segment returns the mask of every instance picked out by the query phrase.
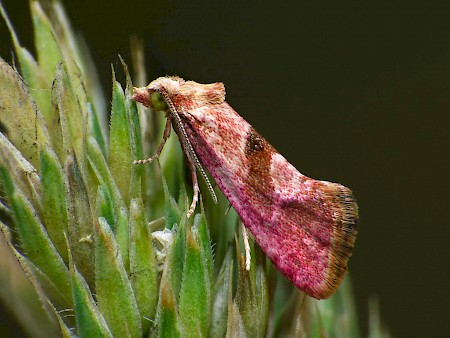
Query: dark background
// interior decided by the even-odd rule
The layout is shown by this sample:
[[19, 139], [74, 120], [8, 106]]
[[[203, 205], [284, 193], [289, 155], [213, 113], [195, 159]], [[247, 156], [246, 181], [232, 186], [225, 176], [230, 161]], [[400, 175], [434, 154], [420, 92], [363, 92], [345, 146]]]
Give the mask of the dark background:
[[[110, 92], [110, 64], [118, 65], [118, 53], [130, 64], [129, 37], [133, 34], [142, 38], [145, 44], [149, 80], [169, 73], [204, 83], [223, 81], [227, 90], [227, 101], [303, 173], [309, 176], [343, 183], [354, 191], [360, 205], [360, 230], [350, 268], [363, 335], [367, 332], [367, 309], [369, 296], [378, 296], [383, 319], [395, 337], [450, 337], [450, 211], [449, 157], [450, 143], [450, 6], [445, 2], [401, 3], [389, 1], [366, 2], [304, 1], [257, 2], [157, 1], [87, 1], [63, 1], [72, 23], [85, 38], [92, 52], [104, 83], [106, 93]], [[27, 0], [3, 1], [23, 44], [31, 48], [31, 31]], [[11, 61], [11, 49], [7, 47], [7, 33], [0, 23], [1, 56]]]

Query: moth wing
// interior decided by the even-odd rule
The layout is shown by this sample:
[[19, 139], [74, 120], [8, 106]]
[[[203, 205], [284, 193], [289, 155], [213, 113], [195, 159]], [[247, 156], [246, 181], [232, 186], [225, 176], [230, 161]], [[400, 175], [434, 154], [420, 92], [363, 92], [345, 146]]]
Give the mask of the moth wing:
[[[274, 202], [270, 226], [272, 239], [269, 244], [263, 240], [261, 246], [281, 272], [285, 274], [295, 285], [315, 298], [326, 298], [334, 293], [344, 276], [347, 269], [347, 263], [352, 251], [357, 231], [356, 226], [358, 217], [357, 212], [357, 206], [350, 190], [340, 184], [310, 179], [302, 175], [293, 167], [289, 165], [283, 169], [291, 167], [293, 171], [290, 179], [279, 184], [273, 198]], [[258, 242], [258, 233], [254, 235]]]

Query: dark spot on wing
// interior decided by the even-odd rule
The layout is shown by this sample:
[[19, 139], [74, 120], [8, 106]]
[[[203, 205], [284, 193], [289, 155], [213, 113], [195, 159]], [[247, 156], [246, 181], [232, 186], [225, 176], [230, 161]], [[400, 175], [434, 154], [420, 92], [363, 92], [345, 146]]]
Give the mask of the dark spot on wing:
[[255, 156], [258, 152], [264, 151], [265, 147], [265, 143], [268, 143], [252, 128], [251, 128], [247, 137], [246, 149], [246, 153], [247, 157]]
[[275, 149], [261, 136], [251, 127], [247, 136], [245, 151], [248, 169], [248, 173], [246, 178], [247, 190], [248, 195], [252, 203], [255, 208], [263, 208], [270, 209], [272, 205], [273, 188], [271, 176], [271, 159]]

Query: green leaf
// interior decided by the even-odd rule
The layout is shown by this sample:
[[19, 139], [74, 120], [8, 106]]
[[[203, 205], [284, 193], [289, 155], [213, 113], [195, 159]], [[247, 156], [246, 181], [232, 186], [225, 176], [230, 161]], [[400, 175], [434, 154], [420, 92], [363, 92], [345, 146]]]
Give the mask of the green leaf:
[[49, 123], [53, 115], [53, 110], [50, 89], [51, 85], [42, 69], [28, 50], [20, 46], [16, 46], [16, 50], [18, 61], [20, 66], [21, 74], [28, 87], [33, 89], [30, 93], [35, 101], [39, 110], [42, 114], [47, 123]]
[[[236, 226], [238, 223], [238, 216], [235, 210], [231, 207], [229, 202], [225, 197], [222, 192], [216, 189], [217, 190], [216, 194], [218, 199], [218, 204], [214, 204], [213, 200], [208, 196], [202, 199], [205, 205], [206, 215], [208, 223], [215, 226], [210, 227], [210, 235], [214, 244], [215, 242], [214, 251], [214, 257], [216, 262], [221, 263], [224, 259], [229, 249], [229, 243], [233, 240], [236, 230]], [[207, 191], [203, 189], [202, 191]]]
[[51, 101], [51, 96], [49, 90], [51, 82], [48, 81], [43, 71], [29, 51], [25, 48], [21, 46], [13, 27], [6, 13], [0, 3], [0, 11], [8, 27], [8, 29], [11, 35], [23, 79], [27, 83], [29, 87], [35, 89], [31, 93], [39, 108], [45, 118], [51, 115], [52, 108]]
[[43, 118], [30, 94], [27, 88], [16, 71], [7, 64], [4, 60], [0, 58], [0, 93], [5, 93], [0, 96], [0, 112], [2, 128], [3, 133], [35, 168], [39, 168], [39, 153], [41, 149], [49, 146], [50, 140], [48, 132]]
[[170, 268], [168, 263], [166, 262], [160, 284], [160, 288], [157, 319], [155, 323], [156, 331], [156, 336], [159, 338], [172, 337], [170, 338], [185, 337], [181, 333], [180, 322], [174, 291], [172, 287], [171, 281], [168, 275]]
[[318, 316], [321, 320], [322, 332], [328, 333], [328, 335], [333, 335], [333, 333], [338, 332], [344, 336], [348, 337], [357, 338], [359, 337], [357, 322], [356, 312], [354, 304], [354, 300], [352, 296], [350, 279], [347, 275], [336, 293], [331, 297], [322, 301], [314, 301], [317, 307]]
[[51, 23], [45, 14], [38, 1], [30, 1], [30, 7], [34, 30], [34, 39], [38, 62], [40, 66], [43, 70], [50, 84], [52, 82], [56, 72], [56, 68], [62, 59], [61, 51], [56, 40]]
[[248, 336], [253, 337], [264, 337], [267, 325], [268, 309], [268, 294], [267, 283], [261, 260], [258, 264], [259, 268], [257, 268], [256, 261], [256, 255], [253, 242], [250, 242], [250, 253], [251, 257], [250, 272], [246, 268], [245, 257], [240, 253], [238, 248], [237, 254], [238, 258], [238, 273], [237, 288], [235, 302], [239, 307], [239, 311], [245, 327]]
[[115, 222], [115, 212], [111, 197], [107, 188], [101, 183], [98, 187], [98, 191], [96, 205], [97, 210], [96, 211], [96, 216], [105, 218], [108, 224], [111, 224], [114, 228]]
[[252, 275], [245, 267], [245, 259], [242, 255], [238, 253], [238, 278], [236, 296], [235, 301], [239, 308], [239, 312], [241, 316], [248, 336], [253, 337], [259, 337], [261, 336], [258, 331], [259, 325], [257, 313], [258, 311], [255, 294], [254, 283], [254, 279], [252, 279]]
[[182, 281], [180, 290], [179, 305], [179, 312], [184, 334], [189, 337], [206, 337], [209, 329], [209, 325], [211, 309], [211, 289], [210, 272], [208, 268], [211, 268], [210, 261], [208, 265], [208, 257], [212, 257], [210, 246], [208, 252], [205, 252], [198, 228], [202, 226], [202, 216], [198, 214], [194, 221], [194, 227], [186, 226], [186, 245]]
[[265, 334], [265, 329], [268, 325], [269, 313], [269, 283], [266, 276], [265, 265], [266, 261], [264, 255], [258, 247], [258, 254], [256, 254], [256, 250], [252, 251], [252, 255], [258, 258], [256, 265], [254, 268], [256, 273], [255, 280], [255, 295], [257, 307], [257, 314], [258, 318], [259, 326], [258, 330], [260, 334]]
[[108, 159], [108, 151], [104, 134], [97, 112], [93, 104], [89, 103], [88, 106], [89, 116], [90, 120], [89, 122], [91, 135], [96, 141], [98, 145], [101, 150], [104, 157]]
[[[130, 153], [132, 160], [142, 159], [143, 157], [142, 140], [140, 124], [138, 111], [136, 102], [132, 100], [133, 92], [133, 84], [125, 61], [119, 56], [124, 69], [124, 72], [126, 77], [125, 104], [129, 129], [130, 147]], [[133, 165], [131, 172], [131, 180], [129, 188], [130, 190], [130, 198], [145, 197], [145, 179], [144, 171], [145, 166], [141, 165]]]
[[214, 297], [212, 309], [212, 315], [210, 331], [209, 337], [223, 337], [226, 331], [227, 327], [228, 305], [228, 294], [232, 292], [233, 278], [233, 273], [232, 275], [233, 267], [232, 252], [230, 248], [223, 262], [217, 278], [214, 285]]
[[[310, 312], [311, 305], [310, 301], [312, 299], [297, 289], [296, 289], [278, 272], [274, 270], [275, 268], [269, 263], [274, 272], [272, 281], [273, 293], [271, 300], [273, 310], [271, 316], [274, 323], [270, 326], [271, 330], [267, 335], [274, 336], [301, 336], [306, 334], [312, 337], [316, 337], [310, 329], [309, 320], [317, 316], [316, 311], [311, 318], [306, 318]], [[286, 322], [286, 318], [291, 318], [290, 322]]]
[[177, 303], [178, 305], [179, 296], [183, 275], [184, 264], [185, 260], [186, 244], [186, 218], [184, 213], [178, 228], [174, 228], [173, 240], [172, 245], [170, 249], [170, 253], [166, 259], [169, 263], [168, 262], [170, 268], [168, 272], [172, 289], [176, 298]]
[[100, 218], [96, 224], [95, 241], [95, 260], [96, 290], [98, 306], [104, 317], [114, 337], [138, 337], [142, 335], [141, 321], [137, 304], [128, 276], [123, 264], [122, 258], [110, 227], [104, 218]]
[[102, 208], [99, 212], [98, 216], [104, 214], [114, 233], [127, 271], [129, 271], [129, 241], [128, 214], [124, 202], [117, 186], [109, 170], [108, 166], [98, 145], [95, 140], [91, 137], [88, 144], [88, 160], [96, 176], [102, 187], [102, 198], [100, 198]]
[[158, 286], [156, 262], [150, 235], [145, 216], [144, 206], [141, 199], [132, 199], [130, 203], [130, 222], [129, 226], [130, 230], [130, 279], [135, 294], [141, 317], [141, 321], [144, 335], [150, 327], [150, 320], [155, 318], [156, 308], [158, 297]]
[[[176, 133], [172, 133], [168, 139], [165, 144], [164, 149], [160, 155], [159, 160], [162, 170], [162, 176], [167, 180], [167, 184], [170, 192], [175, 193], [179, 193], [181, 184], [184, 184], [186, 175], [185, 172], [184, 155], [182, 150]], [[161, 140], [159, 138], [158, 142]]]
[[66, 197], [68, 216], [68, 238], [73, 259], [78, 269], [83, 275], [90, 285], [94, 282], [94, 256], [93, 233], [93, 220], [91, 211], [91, 207], [86, 186], [80, 172], [77, 160], [72, 157], [68, 157], [64, 169], [68, 181]]
[[36, 169], [27, 161], [16, 147], [0, 132], [0, 162], [7, 170], [15, 186], [27, 196], [29, 197], [33, 204], [39, 205], [40, 201], [39, 193], [41, 190], [41, 183]]
[[111, 173], [107, 163], [96, 141], [93, 137], [90, 137], [88, 141], [87, 148], [88, 160], [93, 171], [99, 183], [102, 184], [109, 193], [114, 207], [115, 213], [117, 213], [120, 208], [125, 208], [125, 203], [122, 197], [118, 187]]
[[228, 314], [227, 329], [226, 338], [244, 338], [249, 337], [246, 332], [243, 320], [239, 311], [239, 307], [235, 302], [231, 301], [231, 296], [230, 301], [228, 307]]
[[107, 164], [95, 140], [91, 137], [88, 144], [88, 160], [102, 188], [98, 206], [98, 216], [104, 216], [112, 228], [114, 233], [127, 271], [129, 271], [129, 241], [128, 214], [124, 202], [117, 186], [110, 172]]
[[116, 214], [117, 215], [115, 229], [115, 236], [119, 251], [121, 253], [124, 266], [127, 272], [129, 272], [129, 244], [130, 246], [129, 239], [130, 235], [129, 230], [129, 225], [128, 214], [126, 209], [121, 207]]
[[168, 229], [172, 229], [174, 225], [180, 221], [181, 213], [177, 203], [173, 197], [170, 193], [165, 178], [163, 177], [162, 179], [164, 191], [165, 199], [165, 212], [166, 226]]
[[0, 283], [0, 301], [7, 309], [9, 313], [30, 337], [44, 338], [57, 335], [59, 329], [52, 317], [52, 311], [49, 306], [43, 290], [34, 273], [30, 262], [20, 253], [15, 249], [14, 245], [11, 241], [12, 237], [11, 231], [5, 224], [0, 221], [0, 229], [2, 233], [0, 236], [0, 270], [1, 274]]
[[369, 299], [369, 330], [368, 338], [390, 338], [391, 336], [388, 330], [382, 322], [380, 314], [379, 306], [377, 298], [373, 297], [374, 298]]
[[[63, 54], [70, 71], [80, 101], [82, 105], [87, 105], [88, 100], [93, 106], [92, 111], [96, 111], [98, 115], [102, 132], [107, 130], [106, 106], [105, 97], [101, 83], [98, 77], [98, 73], [91, 56], [88, 48], [81, 35], [77, 35], [75, 30], [73, 30], [63, 7], [59, 1], [54, 1], [50, 4], [51, 18], [55, 29], [56, 39]], [[102, 143], [97, 138], [97, 140], [102, 148]]]
[[115, 180], [121, 194], [126, 204], [128, 205], [129, 199], [132, 163], [131, 150], [130, 130], [129, 121], [127, 117], [125, 98], [123, 90], [120, 84], [114, 79], [113, 84], [112, 105], [110, 125], [110, 130], [109, 147], [110, 151], [109, 156], [109, 166], [111, 173]]
[[27, 257], [57, 290], [52, 299], [56, 304], [59, 309], [72, 307], [72, 301], [69, 296], [70, 292], [70, 287], [68, 271], [61, 257], [54, 246], [40, 221], [34, 208], [22, 193], [14, 187], [13, 183], [5, 167], [0, 166], [0, 181], [5, 192], [12, 210], [17, 233], [21, 243], [21, 246], [26, 253]]
[[83, 106], [80, 101], [74, 88], [73, 80], [64, 63], [59, 63], [56, 69], [56, 76], [52, 88], [53, 101], [56, 109], [55, 115], [49, 125], [52, 132], [52, 140], [61, 163], [64, 163], [67, 157], [74, 151], [82, 173], [84, 174], [86, 170], [85, 146], [86, 130], [87, 121], [84, 115]]
[[61, 315], [61, 312], [56, 309], [51, 302], [47, 300], [49, 307], [53, 310], [53, 314], [54, 314], [58, 322], [61, 333], [62, 338], [76, 338], [79, 337], [72, 332], [64, 321]]
[[209, 279], [211, 284], [210, 289], [213, 290], [214, 288], [214, 261], [211, 240], [209, 232], [209, 228], [206, 220], [204, 208], [202, 203], [202, 213], [195, 216], [194, 221], [194, 229], [198, 232], [200, 245], [201, 245], [202, 255], [202, 259], [204, 262], [206, 271], [207, 271]]
[[68, 220], [66, 198], [66, 187], [65, 176], [55, 154], [50, 149], [46, 149], [41, 152], [41, 180], [42, 184], [41, 189], [41, 201], [43, 222], [52, 241], [64, 261], [68, 264], [68, 248], [64, 233], [67, 233], [68, 227]]
[[75, 267], [72, 267], [70, 272], [73, 298], [75, 306], [75, 314], [77, 331], [78, 337], [113, 337], [106, 323], [93, 298], [89, 287], [81, 274], [77, 271]]

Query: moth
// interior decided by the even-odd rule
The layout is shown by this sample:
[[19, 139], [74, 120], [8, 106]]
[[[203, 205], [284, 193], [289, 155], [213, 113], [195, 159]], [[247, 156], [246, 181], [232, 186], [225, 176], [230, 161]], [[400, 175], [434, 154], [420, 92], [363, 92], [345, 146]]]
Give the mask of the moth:
[[357, 233], [358, 208], [351, 191], [342, 185], [325, 181], [314, 180], [302, 174], [281, 155], [247, 122], [225, 102], [225, 86], [221, 83], [201, 84], [174, 76], [157, 78], [146, 87], [134, 88], [133, 99], [152, 109], [164, 111], [167, 118], [163, 138], [154, 156], [146, 160], [139, 160], [134, 163], [147, 163], [159, 156], [173, 127], [178, 136], [191, 171], [193, 186], [193, 200], [187, 215], [192, 214], [198, 201], [199, 189], [197, 171], [204, 177], [214, 199], [215, 195], [203, 168], [209, 172], [264, 252], [280, 271], [298, 288], [310, 296], [319, 299], [327, 298], [335, 292], [344, 277]]

